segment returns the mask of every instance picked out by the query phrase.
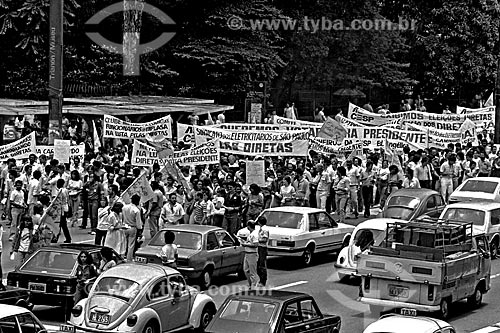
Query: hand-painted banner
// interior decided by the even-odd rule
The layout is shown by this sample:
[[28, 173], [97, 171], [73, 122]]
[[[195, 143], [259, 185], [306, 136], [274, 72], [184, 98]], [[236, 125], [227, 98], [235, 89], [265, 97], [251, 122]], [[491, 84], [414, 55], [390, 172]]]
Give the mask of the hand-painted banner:
[[198, 145], [212, 139], [217, 139], [233, 141], [260, 142], [269, 142], [273, 143], [285, 141], [298, 140], [307, 140], [309, 136], [309, 130], [289, 131], [267, 131], [263, 132], [251, 131], [231, 131], [213, 127], [209, 127], [193, 126], [196, 142]]
[[341, 153], [350, 152], [354, 150], [359, 150], [363, 148], [363, 144], [358, 140], [359, 142], [348, 145], [341, 145], [337, 146], [327, 145], [320, 142], [312, 138], [309, 141], [309, 150], [312, 150], [318, 153], [327, 155], [332, 154], [337, 154]]
[[312, 122], [299, 120], [295, 120], [287, 118], [276, 116], [275, 119], [275, 124], [279, 125], [288, 126], [286, 125], [297, 126], [301, 126], [314, 127], [321, 128], [323, 125], [323, 123]]
[[494, 112], [496, 108], [495, 106], [492, 106], [480, 108], [469, 108], [458, 106], [457, 107], [457, 114], [469, 114], [473, 113], [490, 112]]
[[331, 139], [339, 141], [343, 140], [346, 136], [347, 132], [343, 125], [334, 119], [330, 117], [328, 117], [321, 128], [319, 133], [318, 134], [319, 137], [326, 139]]
[[0, 160], [4, 161], [10, 158], [19, 159], [28, 158], [30, 154], [35, 153], [35, 132], [33, 132], [28, 135], [14, 142], [10, 143], [6, 145], [0, 146]]
[[274, 142], [252, 141], [242, 141], [224, 140], [220, 139], [220, 152], [233, 154], [253, 156], [270, 156], [274, 157], [281, 156], [306, 156], [308, 152], [308, 148], [309, 140], [295, 140]]
[[122, 193], [121, 198], [125, 204], [129, 204], [133, 195], [138, 194], [141, 198], [141, 204], [150, 200], [154, 197], [154, 192], [151, 187], [149, 181], [147, 180], [146, 173], [144, 172]]
[[[84, 161], [83, 160], [85, 156], [85, 144], [81, 144], [79, 145], [70, 147], [70, 158], [76, 157], [76, 156], [80, 158], [80, 161]], [[39, 157], [40, 155], [44, 155], [48, 156], [54, 154], [54, 146], [36, 146], [35, 149], [35, 154]]]
[[127, 122], [113, 116], [108, 115], [104, 115], [104, 120], [103, 137], [106, 138], [133, 139], [146, 138], [147, 136], [156, 137], [160, 135], [168, 138], [172, 138], [171, 124], [172, 120], [170, 116], [163, 117], [157, 120], [145, 123], [135, 123]]
[[197, 165], [216, 164], [220, 162], [220, 155], [218, 141], [210, 141], [204, 144], [185, 150], [175, 151], [171, 157], [163, 159], [158, 159], [157, 150], [154, 148], [135, 139], [134, 141], [132, 152], [132, 165], [146, 167], [151, 166], [155, 163], [158, 163], [163, 166], [168, 161], [171, 163], [177, 163], [182, 166], [185, 165]]
[[460, 131], [455, 131], [439, 130], [432, 128], [427, 128], [420, 126], [412, 124], [407, 124], [409, 130], [411, 129], [422, 132], [427, 132], [429, 139], [429, 147], [442, 149], [446, 149], [450, 143], [453, 144], [461, 142], [461, 136], [462, 136]]
[[427, 136], [426, 132], [420, 132], [404, 130], [394, 129], [386, 127], [355, 127], [351, 128], [346, 128], [348, 134], [346, 139], [344, 139], [344, 145], [348, 145], [353, 143], [357, 140], [362, 140], [365, 147], [384, 147], [385, 143], [386, 138], [393, 149], [402, 149], [405, 145], [409, 145], [412, 147], [420, 147], [416, 149], [422, 149], [426, 148], [427, 142]]
[[194, 126], [180, 123], [177, 123], [177, 144], [191, 145], [195, 145], [196, 141], [195, 140], [193, 127]]
[[410, 123], [428, 128], [433, 128], [445, 130], [452, 130], [457, 131], [465, 120], [466, 119], [470, 119], [475, 123], [477, 128], [485, 128], [487, 129], [494, 128], [495, 115], [494, 110], [468, 114], [435, 114], [416, 111], [410, 111], [384, 115], [376, 114], [363, 109], [350, 103], [349, 108], [348, 118], [355, 120], [365, 125], [380, 126], [384, 125], [393, 121], [393, 120], [403, 118], [403, 123]]

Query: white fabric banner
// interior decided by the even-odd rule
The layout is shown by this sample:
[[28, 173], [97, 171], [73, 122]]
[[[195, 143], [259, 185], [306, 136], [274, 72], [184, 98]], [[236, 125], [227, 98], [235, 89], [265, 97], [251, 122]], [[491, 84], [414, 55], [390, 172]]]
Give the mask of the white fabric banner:
[[33, 132], [28, 135], [14, 142], [10, 143], [6, 145], [0, 146], [0, 160], [4, 161], [10, 158], [19, 159], [28, 158], [30, 154], [35, 153], [35, 146], [36, 142], [35, 137], [35, 132]]
[[469, 108], [458, 106], [457, 107], [457, 114], [467, 114], [474, 113], [489, 112], [493, 111], [494, 112], [496, 107], [494, 106], [485, 107], [473, 109], [474, 108]]
[[135, 123], [127, 122], [113, 116], [108, 115], [104, 115], [103, 130], [103, 138], [133, 139], [146, 138], [147, 136], [156, 137], [160, 135], [171, 139], [172, 137], [171, 124], [172, 120], [170, 116], [163, 117], [157, 120], [145, 123]]

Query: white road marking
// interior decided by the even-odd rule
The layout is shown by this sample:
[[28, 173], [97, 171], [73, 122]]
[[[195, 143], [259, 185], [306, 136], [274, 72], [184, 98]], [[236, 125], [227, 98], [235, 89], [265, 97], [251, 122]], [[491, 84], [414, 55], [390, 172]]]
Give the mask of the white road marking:
[[495, 275], [491, 275], [490, 278], [493, 279], [499, 277], [500, 277], [500, 274], [493, 274]]
[[500, 328], [496, 327], [488, 326], [490, 327], [486, 327], [472, 332], [470, 333], [489, 333], [494, 332], [500, 330], [498, 329]]
[[308, 281], [299, 281], [295, 282], [279, 286], [269, 288], [272, 290], [279, 290], [291, 287], [308, 283]]

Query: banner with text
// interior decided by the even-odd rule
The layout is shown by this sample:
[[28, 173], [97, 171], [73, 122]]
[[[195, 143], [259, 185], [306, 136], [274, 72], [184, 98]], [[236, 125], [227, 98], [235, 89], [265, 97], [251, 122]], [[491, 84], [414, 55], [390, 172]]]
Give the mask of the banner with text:
[[6, 145], [0, 146], [0, 160], [4, 161], [10, 158], [19, 159], [28, 158], [30, 154], [35, 153], [35, 132], [33, 132], [28, 135], [14, 142], [10, 143]]
[[161, 135], [168, 138], [172, 138], [171, 124], [172, 120], [170, 116], [163, 117], [157, 120], [145, 123], [131, 123], [109, 115], [104, 115], [103, 136], [105, 138], [132, 139], [146, 138], [147, 136], [156, 137]]
[[268, 142], [242, 141], [224, 140], [220, 139], [220, 153], [226, 153], [253, 156], [269, 156], [273, 157], [280, 156], [306, 156], [308, 152], [308, 148], [309, 140], [295, 140], [275, 142]]
[[[85, 144], [81, 144], [79, 145], [70, 147], [70, 158], [72, 158], [76, 156], [80, 158], [80, 161], [84, 161], [83, 160], [85, 156]], [[54, 146], [36, 146], [35, 149], [35, 154], [39, 157], [40, 155], [44, 155], [49, 156], [54, 154]]]
[[496, 107], [494, 106], [485, 107], [479, 108], [469, 108], [458, 106], [457, 107], [457, 114], [468, 114], [473, 113], [490, 112], [495, 111]]

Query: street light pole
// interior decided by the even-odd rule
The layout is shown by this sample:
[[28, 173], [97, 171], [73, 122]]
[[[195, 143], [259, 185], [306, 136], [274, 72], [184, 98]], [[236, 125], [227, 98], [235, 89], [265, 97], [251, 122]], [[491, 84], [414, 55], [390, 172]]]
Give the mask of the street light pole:
[[64, 9], [63, 0], [50, 0], [50, 17], [49, 40], [49, 84], [48, 88], [49, 100], [49, 125], [48, 130], [49, 140], [49, 144], [53, 144], [55, 139], [61, 138], [63, 93], [63, 17]]
[[499, 142], [500, 144], [500, 55], [498, 55], [497, 58], [497, 73], [495, 83], [495, 99], [494, 99], [496, 107], [495, 112], [495, 125], [494, 142], [498, 144]]

